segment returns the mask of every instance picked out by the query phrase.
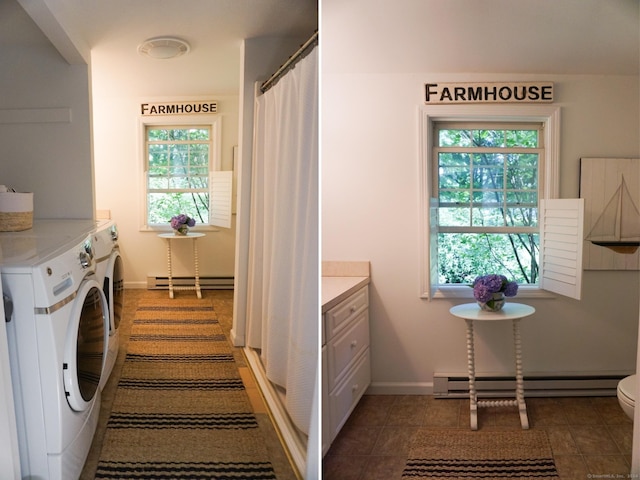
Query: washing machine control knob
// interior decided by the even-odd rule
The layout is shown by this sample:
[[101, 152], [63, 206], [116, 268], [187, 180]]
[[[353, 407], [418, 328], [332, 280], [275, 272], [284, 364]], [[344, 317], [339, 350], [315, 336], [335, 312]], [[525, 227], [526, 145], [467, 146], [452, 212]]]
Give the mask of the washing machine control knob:
[[90, 254], [85, 251], [81, 251], [79, 255], [80, 266], [81, 265], [85, 269], [91, 266], [92, 258]]
[[84, 251], [87, 253], [91, 260], [92, 259], [94, 258], [94, 253], [92, 240], [91, 239], [87, 239], [84, 243], [83, 248], [84, 246]]

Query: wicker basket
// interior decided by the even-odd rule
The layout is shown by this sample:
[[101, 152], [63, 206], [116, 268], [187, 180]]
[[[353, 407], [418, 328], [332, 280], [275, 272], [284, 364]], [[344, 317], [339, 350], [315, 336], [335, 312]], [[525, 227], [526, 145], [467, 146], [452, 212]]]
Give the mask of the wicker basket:
[[0, 232], [4, 232], [21, 231], [31, 229], [33, 224], [33, 193], [0, 192]]

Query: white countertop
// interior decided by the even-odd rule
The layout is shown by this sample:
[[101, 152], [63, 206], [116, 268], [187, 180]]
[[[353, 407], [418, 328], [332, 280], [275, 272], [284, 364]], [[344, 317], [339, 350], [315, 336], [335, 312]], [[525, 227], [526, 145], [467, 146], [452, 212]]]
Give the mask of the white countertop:
[[370, 282], [370, 277], [366, 276], [323, 276], [321, 285], [322, 311], [323, 313], [339, 303]]
[[14, 232], [0, 232], [0, 267], [19, 267], [23, 266], [30, 267], [62, 253], [67, 250], [72, 243], [79, 243], [98, 227], [99, 222], [89, 219], [34, 219], [32, 228], [27, 230]]

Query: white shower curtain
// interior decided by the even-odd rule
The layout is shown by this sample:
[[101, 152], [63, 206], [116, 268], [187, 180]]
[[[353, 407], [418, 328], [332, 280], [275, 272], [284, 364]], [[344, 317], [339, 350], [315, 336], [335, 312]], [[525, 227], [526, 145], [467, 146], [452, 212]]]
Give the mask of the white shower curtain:
[[272, 382], [286, 389], [285, 406], [290, 417], [300, 430], [308, 434], [309, 430], [318, 362], [319, 301], [318, 297], [319, 265], [318, 242], [318, 64], [316, 47], [268, 91], [256, 99], [253, 166], [252, 170], [247, 323], [247, 346], [260, 350], [267, 377]]

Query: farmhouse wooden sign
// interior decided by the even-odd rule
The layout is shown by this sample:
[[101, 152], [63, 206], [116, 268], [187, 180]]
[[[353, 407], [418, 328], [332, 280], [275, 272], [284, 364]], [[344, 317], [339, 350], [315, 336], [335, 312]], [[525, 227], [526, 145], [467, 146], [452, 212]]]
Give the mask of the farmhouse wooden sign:
[[202, 114], [211, 114], [217, 112], [217, 102], [213, 101], [188, 101], [186, 102], [150, 103], [142, 103], [140, 114], [146, 116], [177, 115]]
[[546, 103], [553, 102], [553, 82], [494, 82], [490, 83], [425, 83], [425, 104], [458, 104], [481, 103]]

